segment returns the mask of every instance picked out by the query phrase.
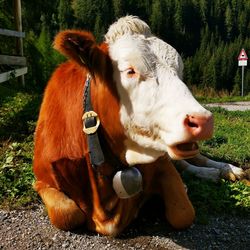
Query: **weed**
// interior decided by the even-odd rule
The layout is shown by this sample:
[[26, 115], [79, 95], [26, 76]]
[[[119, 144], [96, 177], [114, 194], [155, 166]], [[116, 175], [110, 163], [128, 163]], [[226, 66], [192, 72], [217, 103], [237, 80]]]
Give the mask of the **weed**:
[[40, 100], [40, 96], [20, 92], [8, 91], [8, 89], [1, 87], [0, 101], [1, 105], [0, 110], [0, 202], [1, 206], [22, 206], [28, 204], [37, 200], [37, 196], [33, 190], [31, 185], [34, 180], [32, 169], [33, 147], [33, 135], [39, 107]]
[[27, 141], [23, 143], [14, 142], [7, 145], [5, 145], [5, 153], [1, 156], [0, 160], [2, 164], [0, 171], [0, 202], [4, 204], [20, 205], [24, 205], [36, 200], [37, 197], [31, 187], [31, 183], [35, 180], [31, 169], [32, 159], [32, 151], [33, 145], [32, 141]]
[[211, 215], [215, 215], [219, 213], [228, 214], [236, 214], [240, 216], [249, 216], [250, 210], [250, 187], [246, 185], [241, 182], [237, 182], [233, 183], [225, 180], [222, 180], [218, 183], [207, 181], [202, 180], [189, 175], [185, 175], [184, 178], [186, 185], [187, 183], [189, 197], [193, 204], [195, 208], [197, 215], [197, 222], [204, 224], [208, 221], [208, 217]]

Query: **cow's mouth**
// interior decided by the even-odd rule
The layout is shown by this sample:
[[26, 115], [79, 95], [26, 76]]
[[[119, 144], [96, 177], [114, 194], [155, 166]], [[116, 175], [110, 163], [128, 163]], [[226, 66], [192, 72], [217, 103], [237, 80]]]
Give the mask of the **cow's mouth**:
[[179, 159], [185, 159], [194, 157], [195, 155], [199, 153], [199, 148], [197, 143], [195, 142], [187, 142], [183, 143], [180, 143], [175, 145], [168, 148], [168, 152], [171, 158], [174, 159], [178, 160]]

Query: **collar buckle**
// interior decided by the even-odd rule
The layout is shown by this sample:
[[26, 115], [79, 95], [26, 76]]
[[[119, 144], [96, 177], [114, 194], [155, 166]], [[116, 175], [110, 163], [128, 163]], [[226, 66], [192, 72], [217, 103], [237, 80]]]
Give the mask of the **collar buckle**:
[[98, 114], [96, 112], [92, 111], [86, 111], [82, 117], [83, 123], [83, 129], [84, 133], [90, 135], [90, 134], [94, 134], [97, 130], [100, 124], [100, 120]]

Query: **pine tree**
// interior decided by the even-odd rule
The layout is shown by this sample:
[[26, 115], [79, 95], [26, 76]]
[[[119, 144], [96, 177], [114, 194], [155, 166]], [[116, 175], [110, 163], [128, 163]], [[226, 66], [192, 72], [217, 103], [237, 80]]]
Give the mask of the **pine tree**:
[[163, 21], [163, 9], [161, 5], [161, 1], [159, 0], [154, 0], [152, 4], [152, 13], [150, 17], [150, 25], [152, 30], [156, 35], [160, 35], [161, 34], [161, 30]]
[[65, 29], [72, 28], [74, 21], [73, 12], [71, 4], [72, 3], [68, 0], [61, 0], [59, 1], [58, 10], [58, 15], [59, 27], [61, 30]]
[[177, 1], [176, 4], [174, 18], [176, 31], [178, 32], [182, 32], [184, 31], [183, 14], [183, 8], [182, 1]]
[[[242, 47], [249, 51], [250, 45], [249, 39], [250, 29], [250, 0], [244, 0], [146, 0], [142, 1], [128, 0], [53, 0], [38, 0], [34, 1], [22, 0], [24, 31], [31, 36], [27, 39], [29, 43], [26, 47], [25, 53], [33, 65], [32, 74], [36, 77], [35, 71], [40, 67], [43, 74], [39, 77], [41, 81], [45, 81], [54, 64], [59, 61], [58, 56], [51, 48], [51, 39], [58, 30], [75, 27], [93, 32], [97, 40], [101, 41], [110, 24], [114, 22], [117, 18], [127, 14], [138, 16], [148, 23], [154, 33], [177, 49], [182, 54], [186, 68], [186, 79], [189, 84], [195, 84], [212, 85], [216, 88], [226, 88], [231, 90], [235, 84], [236, 73], [238, 68], [236, 59], [239, 52]], [[12, 29], [13, 18], [10, 14], [11, 1], [5, 0], [0, 0], [0, 22], [7, 28]], [[7, 42], [0, 42], [0, 51], [14, 47]], [[250, 71], [246, 70], [246, 78], [249, 82]], [[43, 23], [39, 20], [43, 14]], [[34, 48], [30, 44], [34, 42]]]
[[93, 30], [95, 24], [96, 14], [99, 13], [100, 7], [100, 1], [96, 0], [74, 0], [72, 6], [76, 20], [76, 26], [79, 27], [89, 30]]
[[200, 7], [200, 12], [203, 23], [206, 24], [208, 19], [208, 0], [201, 0], [199, 1]]
[[93, 31], [95, 35], [99, 41], [102, 40], [103, 36], [105, 32], [108, 28], [108, 25], [112, 23], [114, 18], [112, 6], [112, 2], [108, 0], [74, 0], [73, 3], [72, 7], [76, 18], [76, 26], [82, 29]]
[[124, 1], [120, 0], [113, 0], [112, 2], [113, 6], [114, 14], [116, 18], [118, 18], [124, 15], [125, 14], [124, 10], [125, 11]]
[[55, 63], [53, 60], [53, 55], [54, 51], [52, 48], [52, 43], [50, 35], [49, 28], [45, 22], [45, 18], [43, 15], [41, 18], [42, 24], [42, 28], [40, 34], [36, 43], [36, 47], [39, 52], [41, 56], [40, 56], [38, 61], [39, 69], [42, 73], [41, 77], [39, 80], [42, 85], [46, 83], [50, 76], [55, 65]]
[[203, 82], [203, 86], [215, 88], [216, 90], [217, 81], [217, 77], [216, 64], [215, 57], [213, 54], [212, 56], [208, 62], [206, 68], [205, 66], [202, 78]]
[[229, 41], [232, 37], [233, 25], [233, 18], [232, 11], [229, 5], [228, 5], [226, 9], [225, 17], [225, 21], [227, 33], [227, 37]]
[[237, 70], [233, 81], [234, 83], [232, 91], [232, 95], [237, 96], [239, 96], [241, 91], [241, 86], [240, 88], [241, 82], [240, 72], [238, 68]]

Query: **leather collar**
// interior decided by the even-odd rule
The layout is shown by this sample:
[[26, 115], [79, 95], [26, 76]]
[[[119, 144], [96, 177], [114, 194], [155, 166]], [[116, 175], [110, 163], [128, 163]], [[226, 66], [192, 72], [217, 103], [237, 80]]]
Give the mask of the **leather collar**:
[[89, 150], [90, 160], [92, 167], [95, 168], [98, 166], [102, 165], [105, 161], [104, 155], [101, 147], [100, 142], [98, 135], [98, 128], [100, 124], [100, 120], [99, 119], [98, 114], [93, 111], [91, 100], [91, 78], [92, 78], [90, 74], [87, 74], [87, 79], [86, 77], [85, 85], [83, 101], [83, 109], [84, 113], [82, 118], [83, 122], [83, 130], [87, 136], [87, 141]]

